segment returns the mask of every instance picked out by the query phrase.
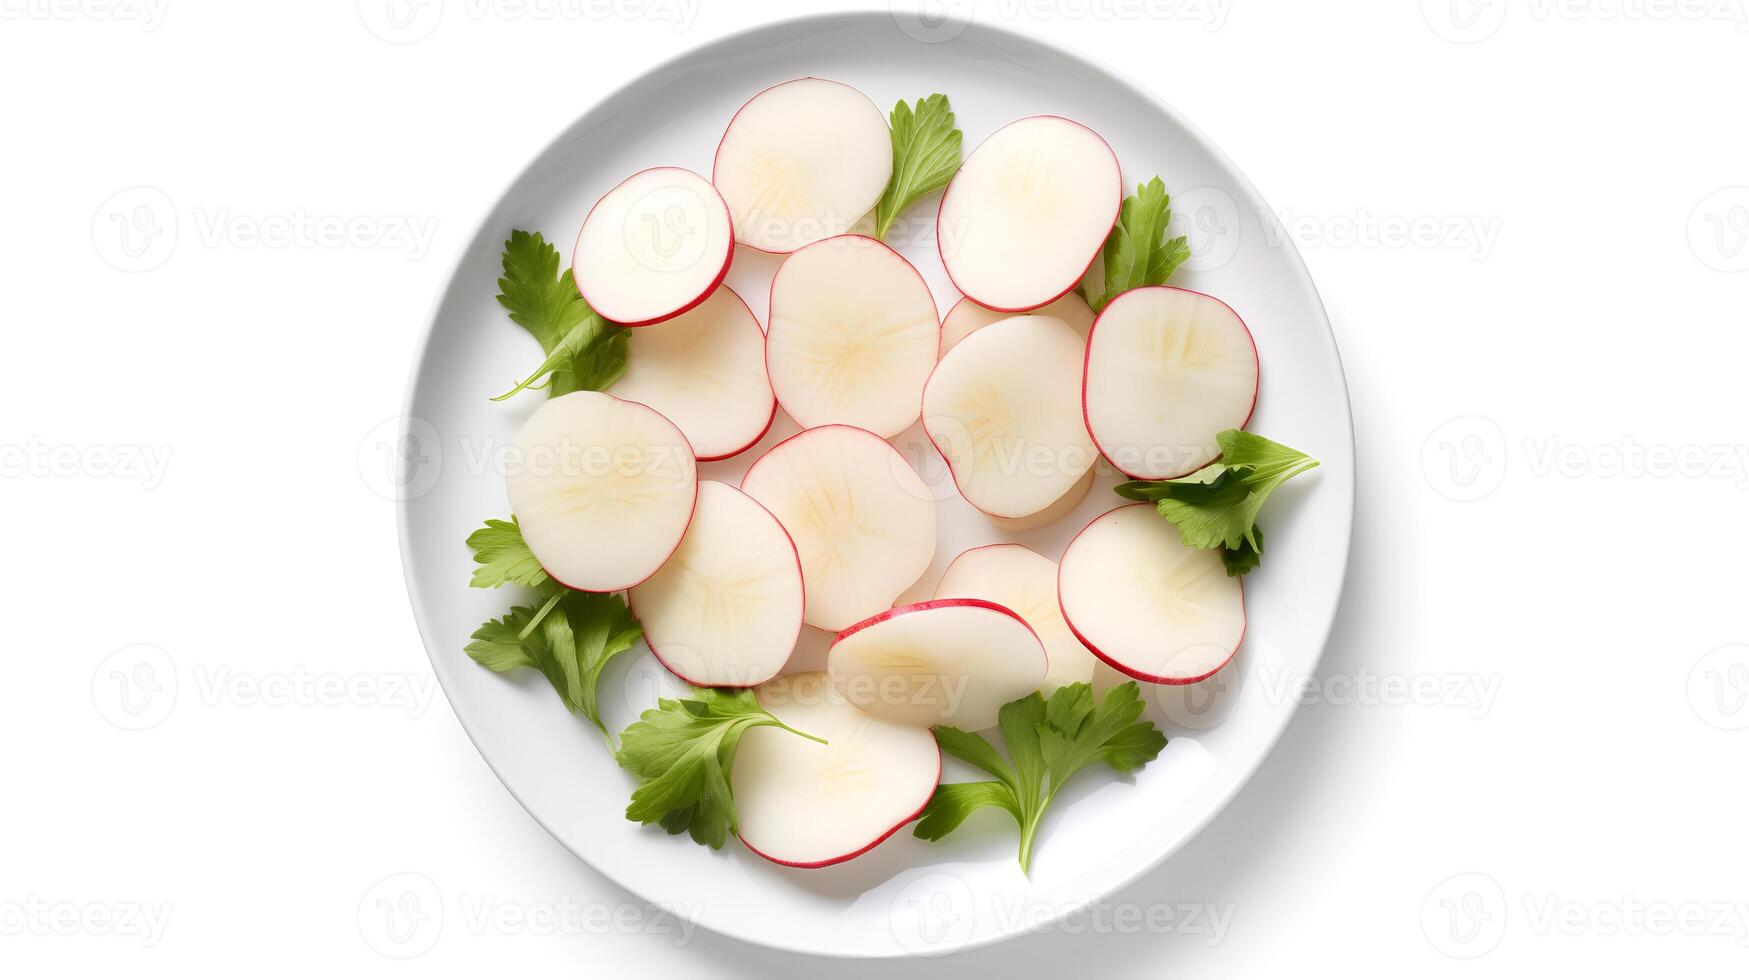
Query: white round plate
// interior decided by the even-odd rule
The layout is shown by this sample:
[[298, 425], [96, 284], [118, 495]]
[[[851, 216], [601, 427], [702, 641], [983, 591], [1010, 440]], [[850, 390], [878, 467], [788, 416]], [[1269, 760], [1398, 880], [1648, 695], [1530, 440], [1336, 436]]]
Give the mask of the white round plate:
[[[1263, 199], [1216, 147], [1154, 96], [1096, 63], [993, 27], [865, 13], [819, 16], [751, 30], [684, 54], [612, 94], [577, 120], [510, 185], [466, 248], [439, 303], [412, 378], [402, 444], [408, 464], [399, 516], [403, 555], [415, 614], [436, 673], [458, 716], [488, 763], [536, 820], [582, 859], [648, 902], [668, 906], [712, 930], [765, 946], [825, 955], [870, 957], [943, 954], [1039, 927], [1099, 900], [1161, 862], [1212, 818], [1258, 767], [1296, 708], [1300, 680], [1312, 675], [1337, 607], [1349, 547], [1354, 469], [1349, 407], [1337, 350], [1314, 286]], [[921, 843], [904, 829], [865, 856], [824, 870], [796, 870], [767, 863], [733, 841], [717, 853], [622, 816], [632, 784], [589, 723], [567, 713], [542, 677], [492, 674], [462, 653], [473, 629], [511, 605], [511, 594], [468, 588], [472, 561], [463, 539], [486, 518], [510, 516], [496, 456], [543, 395], [489, 402], [541, 360], [538, 346], [494, 302], [501, 244], [513, 229], [540, 230], [566, 256], [589, 205], [629, 173], [662, 164], [709, 173], [719, 135], [741, 102], [772, 83], [807, 74], [856, 85], [884, 109], [940, 91], [950, 97], [969, 152], [1000, 125], [1024, 115], [1060, 113], [1101, 132], [1119, 154], [1128, 186], [1160, 174], [1197, 255], [1172, 282], [1219, 296], [1242, 314], [1260, 347], [1263, 386], [1251, 429], [1316, 456], [1323, 464], [1280, 490], [1266, 507], [1267, 560], [1245, 580], [1250, 628], [1241, 654], [1212, 680], [1189, 688], [1144, 688], [1150, 713], [1173, 738], [1159, 758], [1131, 779], [1097, 767], [1078, 776], [1056, 802], [1041, 832], [1030, 878], [1019, 872], [1014, 824], [999, 811], [984, 811], [939, 844]], [[941, 461], [916, 427], [893, 441], [939, 493], [940, 532], [934, 566], [902, 601], [928, 597], [949, 561], [972, 546], [1015, 539], [1055, 559], [1074, 532], [1119, 501], [1106, 472], [1074, 515], [1042, 531], [1004, 535], [956, 497]], [[605, 716], [616, 732], [677, 683], [641, 647], [610, 666], [600, 688]], [[925, 276], [944, 314], [957, 299], [935, 251], [932, 197], [889, 237]], [[763, 321], [775, 258], [739, 249], [728, 280]], [[701, 466], [701, 477], [737, 482], [748, 463], [796, 428], [782, 413], [762, 443], [737, 458]], [[809, 629], [791, 666], [817, 669], [827, 636]], [[974, 778], [951, 760], [945, 779]]]

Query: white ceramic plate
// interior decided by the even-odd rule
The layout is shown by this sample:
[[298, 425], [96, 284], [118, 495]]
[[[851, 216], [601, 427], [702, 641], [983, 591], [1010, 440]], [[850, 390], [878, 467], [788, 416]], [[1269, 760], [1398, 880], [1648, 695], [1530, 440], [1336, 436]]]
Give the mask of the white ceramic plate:
[[[438, 678], [483, 757], [535, 819], [578, 856], [648, 902], [671, 906], [709, 929], [769, 947], [840, 956], [929, 955], [985, 944], [1076, 912], [1157, 865], [1209, 821], [1258, 767], [1296, 708], [1299, 679], [1314, 671], [1338, 602], [1348, 550], [1353, 501], [1352, 432], [1345, 386], [1329, 324], [1305, 269], [1254, 188], [1214, 146], [1154, 96], [1090, 61], [989, 26], [901, 21], [885, 14], [844, 14], [793, 21], [738, 34], [679, 57], [615, 92], [573, 124], [511, 184], [467, 247], [439, 303], [412, 378], [403, 446], [418, 466], [405, 474], [400, 535], [414, 611]], [[501, 404], [488, 401], [539, 362], [540, 350], [494, 303], [501, 244], [513, 228], [540, 230], [566, 254], [590, 204], [626, 175], [653, 165], [679, 165], [707, 174], [722, 129], [742, 101], [773, 82], [805, 75], [827, 76], [857, 86], [883, 107], [939, 91], [950, 96], [969, 152], [1000, 125], [1020, 116], [1052, 112], [1077, 119], [1104, 135], [1119, 154], [1128, 185], [1161, 174], [1198, 255], [1173, 281], [1221, 297], [1242, 313], [1260, 348], [1263, 381], [1252, 429], [1315, 455], [1323, 465], [1279, 491], [1264, 512], [1269, 547], [1263, 568], [1246, 579], [1249, 631], [1242, 653], [1217, 678], [1191, 688], [1144, 688], [1152, 716], [1174, 737], [1160, 757], [1131, 780], [1105, 770], [1082, 773], [1059, 798], [1042, 831], [1029, 880], [1017, 867], [1015, 827], [998, 811], [985, 811], [941, 843], [925, 844], [902, 831], [868, 854], [835, 868], [797, 871], [767, 863], [733, 842], [717, 853], [622, 817], [631, 785], [588, 723], [567, 714], [542, 678], [491, 674], [462, 653], [472, 630], [509, 607], [511, 595], [468, 588], [471, 560], [463, 538], [485, 518], [509, 515], [494, 456], [543, 397], [535, 392]], [[929, 596], [950, 559], [968, 547], [1014, 539], [1056, 558], [1075, 530], [1117, 503], [1108, 472], [1073, 516], [1043, 531], [1004, 536], [955, 495], [942, 463], [916, 428], [893, 441], [940, 492], [940, 534], [934, 566], [903, 601]], [[600, 696], [615, 731], [676, 684], [641, 647], [608, 669]], [[925, 275], [943, 313], [958, 299], [935, 254], [931, 199], [891, 238]], [[763, 321], [774, 259], [738, 249], [729, 279]], [[781, 414], [771, 434], [739, 458], [701, 466], [701, 476], [733, 482], [762, 451], [796, 430]], [[792, 666], [818, 666], [826, 636], [808, 629]], [[949, 763], [947, 778], [975, 778]]]

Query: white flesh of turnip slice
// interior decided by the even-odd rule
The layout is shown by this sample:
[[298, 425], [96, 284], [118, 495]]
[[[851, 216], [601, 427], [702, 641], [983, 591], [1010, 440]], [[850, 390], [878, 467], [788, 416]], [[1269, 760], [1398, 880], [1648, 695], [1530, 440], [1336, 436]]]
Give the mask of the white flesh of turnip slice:
[[[976, 331], [1017, 314], [989, 309], [968, 298], [961, 298], [942, 320], [942, 356], [963, 339]], [[1086, 337], [1094, 319], [1094, 313], [1079, 293], [1071, 292], [1044, 306], [1025, 312], [1032, 315], [1051, 316], [1064, 321], [1082, 337]]]
[[740, 296], [723, 284], [697, 307], [671, 319], [629, 333], [626, 373], [611, 387], [615, 396], [645, 404], [667, 416], [685, 433], [700, 461], [720, 460], [738, 454], [758, 442], [774, 420], [776, 405], [765, 370], [763, 330]]
[[994, 526], [1007, 531], [1020, 532], [1033, 530], [1051, 525], [1072, 513], [1086, 497], [1092, 485], [1097, 468], [1091, 466], [1080, 480], [1055, 502], [1043, 510], [1029, 516], [1017, 518], [1004, 518], [986, 514], [986, 519]]
[[1041, 639], [1047, 652], [1048, 667], [1039, 689], [1047, 696], [1063, 685], [1092, 681], [1097, 660], [1068, 629], [1057, 600], [1058, 564], [1019, 544], [995, 544], [967, 550], [954, 559], [944, 574], [935, 592], [935, 599], [964, 598], [981, 599], [998, 604], [1019, 614]]
[[1081, 413], [1082, 338], [1064, 322], [1053, 317], [1030, 315], [1012, 317], [974, 333], [943, 357], [928, 382], [923, 396], [923, 423], [930, 440], [946, 460], [961, 495], [984, 514], [1007, 520], [1023, 519], [1051, 509], [1082, 482], [1098, 458]]
[[878, 202], [891, 177], [893, 152], [886, 117], [864, 94], [848, 85], [820, 78], [802, 78], [776, 85], [755, 95], [731, 120], [716, 153], [712, 179], [732, 212], [737, 241], [768, 252], [787, 253], [811, 242], [845, 233]]
[[653, 576], [680, 543], [692, 516], [697, 494], [696, 462], [684, 435], [672, 422], [646, 406], [598, 392], [581, 391], [548, 400], [531, 415], [514, 438], [506, 490], [528, 547], [553, 579], [575, 590], [607, 593], [629, 588]]
[[1038, 116], [1019, 119], [994, 133], [966, 159], [944, 194], [937, 221], [938, 246], [948, 274], [960, 291], [985, 307], [1000, 311], [1024, 311], [1048, 304], [1075, 287], [1098, 254], [1117, 219], [1123, 194], [1119, 164], [1108, 144], [1092, 130], [1059, 116]]
[[996, 724], [999, 707], [1038, 689], [1047, 674], [1047, 653], [1038, 635], [1016, 613], [1000, 605], [973, 597], [932, 600], [893, 608], [840, 631], [828, 654], [828, 673], [836, 688], [847, 700], [868, 713], [902, 724], [925, 726], [948, 725], [973, 732]]
[[1121, 506], [1092, 521], [1070, 544], [1059, 565], [1059, 602], [1067, 625], [1090, 651], [1115, 669], [1134, 678], [1160, 684], [1189, 684], [1208, 678], [1229, 662], [1244, 638], [1246, 619], [1240, 579], [1228, 576], [1218, 550], [1189, 548], [1182, 544], [1178, 529], [1145, 503]]
[[868, 431], [846, 426], [829, 426], [806, 430], [774, 447], [754, 462], [744, 478], [741, 489], [775, 515], [792, 537], [801, 559], [806, 595], [806, 624], [834, 632], [887, 608], [926, 571], [933, 558], [935, 543], [935, 512], [932, 495], [914, 469], [891, 445]]
[[881, 720], [851, 706], [834, 692], [823, 673], [781, 676], [757, 691], [760, 703], [789, 727], [827, 741], [824, 745], [772, 726], [750, 729], [740, 740], [730, 778], [739, 824], [738, 835], [750, 850], [773, 862], [799, 868], [818, 868], [846, 861], [868, 851], [919, 814], [933, 794], [940, 777], [941, 755], [929, 729]]
[[923, 388], [938, 357], [940, 330], [934, 298], [914, 268], [893, 250], [872, 238], [840, 236], [803, 247], [785, 260], [772, 281], [766, 355], [771, 385], [785, 411], [805, 428], [833, 424], [853, 425], [890, 439], [916, 421]]
[[804, 593], [799, 559], [791, 540], [778, 521], [758, 503], [733, 487], [713, 481], [701, 481], [692, 521], [675, 552], [656, 574], [628, 591], [628, 599], [653, 653], [669, 670], [693, 686], [749, 687], [773, 678], [789, 658], [802, 624]]
[[640, 171], [611, 190], [589, 211], [578, 237], [573, 257], [573, 275], [580, 294], [602, 318], [627, 326], [640, 326], [664, 320], [697, 306], [720, 284], [729, 269], [734, 239], [729, 209], [714, 187], [701, 176], [680, 168], [661, 167]]
[[1159, 480], [1189, 475], [1219, 456], [1218, 432], [1247, 425], [1256, 402], [1260, 369], [1255, 344], [1246, 326], [1231, 308], [1215, 298], [1179, 287], [1137, 287], [1114, 298], [1099, 315], [1088, 337], [1083, 400], [1087, 428], [1100, 450], [1117, 469], [1136, 479]]

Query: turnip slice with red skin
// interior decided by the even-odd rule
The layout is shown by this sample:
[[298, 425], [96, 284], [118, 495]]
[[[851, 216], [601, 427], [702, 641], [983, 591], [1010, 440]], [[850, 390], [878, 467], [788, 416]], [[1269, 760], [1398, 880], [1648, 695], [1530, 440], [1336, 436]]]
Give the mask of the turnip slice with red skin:
[[1036, 315], [1051, 316], [1064, 321], [1082, 337], [1086, 337], [1094, 319], [1094, 314], [1084, 299], [1076, 292], [1069, 292], [1049, 304], [1020, 314], [989, 309], [968, 298], [963, 298], [951, 308], [943, 319], [941, 349], [942, 356], [966, 337], [980, 329], [1016, 315]]
[[844, 233], [877, 204], [891, 177], [893, 152], [886, 117], [863, 93], [843, 83], [812, 77], [784, 82], [756, 94], [731, 120], [717, 149], [712, 178], [732, 212], [738, 242], [768, 252], [787, 253], [812, 242]]
[[692, 516], [697, 494], [696, 461], [684, 435], [672, 422], [648, 407], [600, 392], [579, 391], [548, 400], [535, 411], [515, 435], [506, 486], [509, 502], [530, 550], [553, 579], [573, 590], [610, 593], [638, 585], [656, 572], [680, 544]]
[[955, 484], [964, 498], [983, 513], [1006, 520], [1023, 519], [1050, 509], [1082, 482], [1099, 457], [1080, 413], [1083, 339], [1063, 321], [1049, 316], [1028, 315], [1012, 317], [974, 333], [943, 357], [927, 383], [923, 399], [923, 424], [931, 441], [949, 465]]
[[731, 485], [701, 480], [692, 521], [675, 552], [655, 575], [629, 590], [628, 599], [653, 653], [672, 673], [691, 684], [703, 687], [750, 687], [775, 677], [790, 657], [802, 624], [804, 594], [800, 563], [793, 544], [780, 523], [758, 503]]
[[1088, 649], [1116, 670], [1142, 681], [1174, 685], [1195, 683], [1213, 675], [1229, 662], [1243, 640], [1246, 623], [1241, 579], [1227, 575], [1218, 550], [1188, 548], [1181, 542], [1178, 529], [1144, 502], [1117, 508], [1092, 521], [1069, 545], [1059, 565], [1058, 600], [1067, 625]]
[[573, 278], [582, 297], [602, 317], [623, 326], [640, 326], [663, 321], [701, 304], [724, 279], [731, 262], [734, 238], [729, 209], [714, 187], [700, 175], [679, 168], [661, 167], [638, 172], [608, 192], [590, 211], [578, 236], [573, 257]]
[[1253, 338], [1240, 317], [1225, 303], [1204, 294], [1171, 286], [1134, 288], [1111, 300], [1096, 320], [1088, 338], [1083, 399], [1086, 426], [1100, 450], [1116, 468], [1135, 479], [1154, 480], [1177, 478], [1194, 472], [1219, 457], [1218, 432], [1247, 425], [1256, 403], [1260, 367]]
[[836, 689], [852, 704], [869, 713], [897, 723], [923, 726], [948, 725], [973, 732], [996, 724], [999, 707], [1038, 689], [1047, 674], [1047, 655], [1041, 640], [1023, 618], [1004, 606], [977, 598], [948, 598], [895, 607], [840, 631], [829, 651], [827, 671]]
[[1124, 192], [1117, 158], [1104, 140], [1087, 127], [1057, 116], [1034, 116], [1014, 121], [993, 134], [968, 157], [944, 193], [937, 221], [938, 245], [948, 276], [965, 295], [991, 310], [1017, 312], [1044, 306], [1073, 289], [1097, 257], [1117, 219]]
[[1059, 687], [1072, 683], [1091, 682], [1097, 660], [1074, 635], [1064, 620], [1057, 599], [1058, 564], [1021, 545], [1008, 543], [973, 548], [959, 555], [949, 565], [935, 591], [935, 599], [965, 598], [980, 599], [998, 604], [1020, 615], [1039, 637], [1047, 653], [1047, 669], [1039, 688], [1047, 697]]
[[722, 284], [701, 304], [677, 317], [629, 333], [626, 373], [612, 386], [613, 395], [648, 405], [671, 419], [686, 435], [700, 462], [729, 458], [759, 442], [775, 418], [776, 402], [766, 375], [763, 331], [739, 294]]
[[833, 424], [854, 425], [890, 439], [917, 421], [922, 390], [938, 357], [940, 334], [938, 314], [932, 294], [913, 266], [885, 244], [863, 236], [844, 235], [807, 245], [787, 258], [772, 280], [766, 366], [779, 404], [804, 428]]
[[730, 780], [738, 818], [738, 835], [749, 849], [768, 860], [791, 867], [818, 868], [844, 862], [867, 852], [921, 813], [939, 782], [942, 756], [929, 729], [885, 721], [858, 710], [836, 694], [822, 672], [781, 676], [756, 692], [761, 704], [788, 726], [826, 741], [824, 745], [772, 726], [749, 729], [739, 741]]
[[933, 558], [935, 543], [935, 510], [929, 490], [908, 462], [887, 442], [868, 431], [848, 426], [811, 428], [775, 446], [754, 462], [743, 479], [742, 490], [769, 510], [790, 534], [801, 560], [806, 593], [806, 624], [834, 632], [887, 608], [926, 571]]

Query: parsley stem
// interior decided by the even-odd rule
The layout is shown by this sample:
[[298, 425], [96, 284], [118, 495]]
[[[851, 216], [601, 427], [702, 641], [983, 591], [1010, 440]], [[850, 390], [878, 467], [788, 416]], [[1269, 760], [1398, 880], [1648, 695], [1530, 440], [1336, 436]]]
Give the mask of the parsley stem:
[[778, 720], [773, 716], [773, 724], [783, 730], [823, 745], [829, 744], [826, 740], [800, 731], [789, 726]]
[[566, 592], [562, 589], [552, 596], [530, 620], [528, 624], [519, 632], [518, 640], [526, 639], [559, 602]]

